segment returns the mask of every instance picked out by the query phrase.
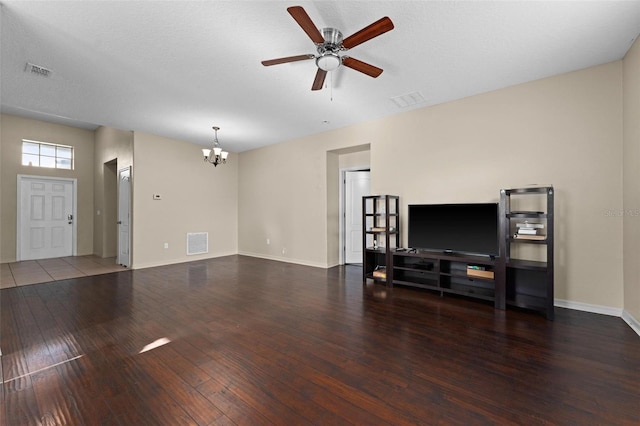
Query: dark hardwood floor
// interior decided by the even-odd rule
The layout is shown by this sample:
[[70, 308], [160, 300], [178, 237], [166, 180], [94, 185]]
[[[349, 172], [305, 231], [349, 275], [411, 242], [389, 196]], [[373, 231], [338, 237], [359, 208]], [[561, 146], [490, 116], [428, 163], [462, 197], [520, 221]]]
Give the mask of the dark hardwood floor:
[[409, 289], [362, 284], [360, 267], [339, 267], [326, 270], [238, 256], [80, 278], [1, 290], [2, 425], [197, 425], [406, 424], [509, 424], [640, 425], [640, 338], [619, 318], [557, 308], [553, 323], [539, 314], [515, 311], [495, 311], [489, 304]]

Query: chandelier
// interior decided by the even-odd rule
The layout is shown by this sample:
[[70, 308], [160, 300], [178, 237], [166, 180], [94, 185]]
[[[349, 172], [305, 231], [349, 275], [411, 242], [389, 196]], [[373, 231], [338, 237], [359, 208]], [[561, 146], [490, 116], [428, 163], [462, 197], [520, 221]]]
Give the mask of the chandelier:
[[[220, 128], [216, 126], [212, 127], [215, 133], [212, 149], [202, 149], [204, 157], [204, 161], [211, 163], [215, 166], [226, 163], [228, 152], [222, 150], [219, 145], [217, 134], [217, 132]], [[210, 154], [213, 149], [213, 155]]]

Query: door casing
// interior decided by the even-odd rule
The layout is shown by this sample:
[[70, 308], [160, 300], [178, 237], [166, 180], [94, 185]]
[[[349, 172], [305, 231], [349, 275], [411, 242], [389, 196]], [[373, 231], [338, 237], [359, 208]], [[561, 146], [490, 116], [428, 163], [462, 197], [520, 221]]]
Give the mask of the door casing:
[[346, 175], [350, 172], [366, 172], [370, 173], [370, 168], [366, 167], [357, 167], [345, 168], [340, 170], [340, 203], [339, 208], [340, 212], [339, 216], [339, 233], [340, 243], [339, 264], [346, 264], [346, 248], [347, 244], [346, 225], [345, 216], [346, 218], [346, 205], [348, 201], [346, 199]]

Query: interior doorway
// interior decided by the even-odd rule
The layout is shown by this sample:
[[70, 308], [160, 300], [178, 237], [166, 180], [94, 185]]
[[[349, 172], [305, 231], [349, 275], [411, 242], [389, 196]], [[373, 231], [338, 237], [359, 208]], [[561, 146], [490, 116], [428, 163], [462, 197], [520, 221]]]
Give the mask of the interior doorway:
[[370, 195], [370, 170], [345, 170], [343, 182], [344, 205], [343, 222], [343, 259], [345, 264], [358, 264], [362, 263], [363, 257], [363, 236], [362, 213], [362, 197], [366, 195]]
[[103, 191], [104, 201], [102, 206], [101, 229], [100, 235], [93, 236], [99, 239], [100, 249], [97, 253], [104, 258], [116, 258], [118, 250], [117, 245], [118, 235], [117, 216], [118, 194], [118, 179], [117, 158], [103, 164]]
[[130, 249], [130, 232], [131, 210], [131, 167], [126, 167], [118, 171], [118, 218], [117, 222], [118, 234], [118, 246], [117, 263], [126, 267], [130, 267], [131, 262]]
[[20, 261], [71, 256], [75, 255], [77, 230], [76, 223], [76, 209], [77, 183], [76, 179], [36, 176], [18, 175], [17, 224], [17, 238], [16, 259]]

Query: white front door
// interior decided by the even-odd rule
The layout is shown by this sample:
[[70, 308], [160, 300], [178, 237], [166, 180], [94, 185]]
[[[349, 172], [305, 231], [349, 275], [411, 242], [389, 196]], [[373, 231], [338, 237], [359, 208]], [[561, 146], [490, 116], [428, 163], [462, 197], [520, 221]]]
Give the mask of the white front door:
[[131, 171], [130, 167], [118, 170], [118, 223], [118, 250], [117, 263], [126, 267], [130, 267], [130, 217]]
[[75, 179], [63, 179], [18, 175], [18, 193], [17, 260], [30, 260], [70, 256], [74, 255], [75, 235]]
[[345, 263], [363, 263], [363, 243], [362, 204], [362, 197], [366, 195], [370, 195], [370, 171], [345, 171], [345, 178]]

